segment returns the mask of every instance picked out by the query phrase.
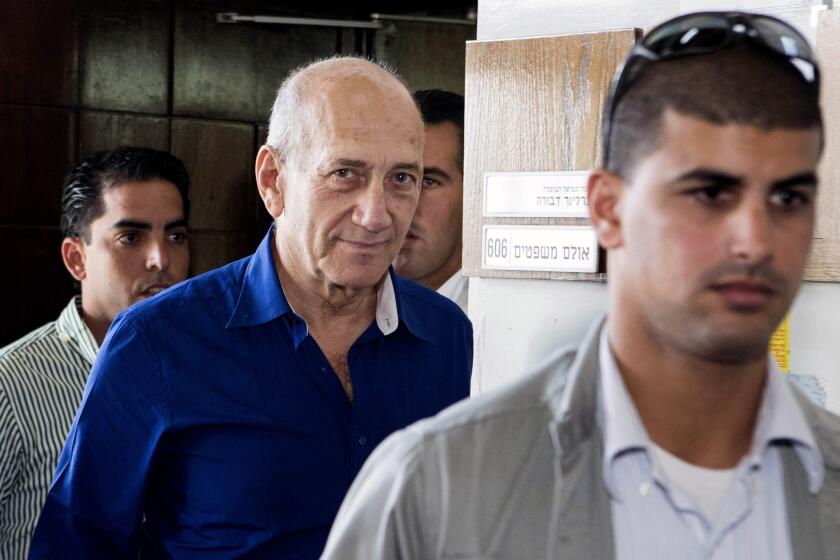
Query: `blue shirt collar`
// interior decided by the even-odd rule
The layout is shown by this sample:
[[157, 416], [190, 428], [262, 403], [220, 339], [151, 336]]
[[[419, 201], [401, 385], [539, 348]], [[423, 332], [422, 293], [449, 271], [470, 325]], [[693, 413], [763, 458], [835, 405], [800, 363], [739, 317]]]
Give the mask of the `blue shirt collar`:
[[248, 263], [241, 286], [241, 290], [234, 309], [226, 325], [227, 329], [254, 326], [269, 322], [291, 311], [290, 307], [282, 288], [274, 265], [273, 252], [273, 242], [274, 226], [272, 225]]
[[396, 302], [396, 310], [400, 323], [414, 336], [431, 344], [435, 344], [435, 340], [418, 315], [414, 306], [408, 305], [404, 302], [405, 296], [399, 288], [401, 283], [408, 281], [398, 277], [394, 271], [393, 267], [389, 267], [389, 276], [394, 288], [393, 291]]
[[[234, 309], [226, 325], [227, 329], [253, 326], [264, 324], [293, 311], [285, 295], [274, 265], [273, 246], [274, 226], [272, 225], [246, 267], [241, 290]], [[411, 308], [403, 303], [402, 296], [398, 287], [400, 281], [391, 267], [389, 267], [388, 277], [381, 287], [377, 299], [376, 325], [384, 337], [393, 334], [401, 322], [416, 337], [431, 343], [434, 341]]]

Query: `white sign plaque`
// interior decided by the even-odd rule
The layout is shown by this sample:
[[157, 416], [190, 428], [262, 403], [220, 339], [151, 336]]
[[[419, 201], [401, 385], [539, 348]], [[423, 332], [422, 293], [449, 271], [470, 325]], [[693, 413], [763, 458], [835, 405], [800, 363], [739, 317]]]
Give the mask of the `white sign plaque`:
[[554, 271], [559, 272], [584, 272], [593, 273], [597, 271], [598, 253], [597, 237], [593, 228], [586, 226], [497, 225], [485, 225], [483, 233], [482, 268], [496, 270]]
[[486, 173], [484, 177], [484, 216], [519, 217], [588, 217], [587, 188], [588, 171], [567, 171], [563, 172], [508, 172]]

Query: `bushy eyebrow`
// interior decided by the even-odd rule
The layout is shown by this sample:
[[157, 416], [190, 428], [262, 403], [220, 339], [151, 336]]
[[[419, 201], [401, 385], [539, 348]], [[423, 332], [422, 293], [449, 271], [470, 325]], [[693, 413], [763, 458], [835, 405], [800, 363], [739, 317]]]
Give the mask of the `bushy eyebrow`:
[[392, 168], [392, 170], [402, 170], [413, 171], [417, 173], [422, 173], [420, 166], [415, 162], [401, 162], [395, 164]]
[[714, 183], [721, 186], [739, 186], [744, 184], [743, 178], [726, 173], [702, 168], [689, 171], [678, 176], [673, 182], [677, 183], [682, 182], [694, 181]]
[[181, 228], [188, 228], [188, 221], [185, 219], [182, 219], [169, 223], [164, 226], [164, 230], [167, 231], [172, 229]]
[[135, 220], [126, 219], [124, 220], [120, 220], [112, 225], [112, 229], [116, 229], [123, 228], [128, 229], [151, 230], [152, 226], [150, 223], [137, 221]]
[[[697, 169], [685, 173], [677, 177], [674, 182], [695, 181], [713, 183], [719, 186], [744, 186], [744, 178], [718, 171], [705, 169]], [[772, 183], [772, 188], [777, 189], [783, 189], [795, 187], [804, 187], [817, 188], [818, 181], [815, 173], [811, 172], [804, 172], [776, 181]]]
[[[128, 219], [118, 221], [112, 225], [112, 229], [132, 229], [148, 231], [152, 230], [152, 226], [151, 223]], [[180, 219], [164, 225], [164, 230], [169, 230], [182, 227], [188, 227], [188, 223], [186, 219]]]
[[786, 189], [794, 187], [803, 187], [817, 189], [818, 181], [815, 173], [811, 172], [807, 172], [774, 182], [772, 186], [775, 189]]
[[451, 180], [451, 176], [445, 171], [441, 168], [432, 166], [433, 167], [424, 167], [423, 171], [423, 175], [432, 175], [441, 177], [447, 180]]
[[[370, 166], [362, 160], [340, 158], [331, 163], [330, 167], [336, 166], [356, 169], [359, 168], [364, 168]], [[421, 170], [417, 162], [398, 162], [392, 166], [392, 170], [407, 170], [414, 171], [419, 173]]]
[[362, 160], [344, 159], [337, 159], [334, 164], [339, 166], [353, 168], [357, 168], [364, 167], [367, 165]]

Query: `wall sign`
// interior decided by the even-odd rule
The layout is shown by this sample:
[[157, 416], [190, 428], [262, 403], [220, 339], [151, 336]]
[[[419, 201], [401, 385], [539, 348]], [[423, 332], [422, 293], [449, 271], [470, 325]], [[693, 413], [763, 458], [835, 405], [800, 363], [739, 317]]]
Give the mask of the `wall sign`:
[[[469, 277], [605, 282], [606, 275], [593, 232], [569, 228], [589, 226], [586, 187], [590, 169], [598, 167], [603, 103], [615, 70], [636, 42], [639, 32], [631, 28], [614, 31], [493, 41], [467, 42], [465, 71], [466, 101], [464, 138], [463, 225], [462, 273]], [[491, 254], [487, 241], [494, 243]], [[494, 251], [498, 239], [500, 252]]]
[[482, 269], [498, 270], [552, 271], [561, 272], [593, 272], [597, 271], [598, 253], [597, 237], [593, 228], [584, 226], [484, 225], [483, 233]]
[[504, 172], [484, 173], [484, 196], [483, 215], [488, 216], [511, 217], [588, 217], [587, 188], [588, 171], [566, 171], [562, 172]]

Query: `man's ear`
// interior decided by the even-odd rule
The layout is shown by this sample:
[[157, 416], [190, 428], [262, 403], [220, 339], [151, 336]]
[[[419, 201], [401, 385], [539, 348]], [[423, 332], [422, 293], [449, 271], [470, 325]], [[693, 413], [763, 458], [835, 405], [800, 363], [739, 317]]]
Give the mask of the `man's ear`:
[[80, 282], [86, 278], [86, 264], [84, 242], [79, 237], [65, 237], [62, 242], [61, 249], [62, 258], [65, 266], [74, 279]]
[[255, 174], [259, 193], [269, 214], [276, 219], [281, 215], [284, 209], [285, 167], [285, 163], [271, 146], [263, 145], [258, 152], [255, 164]]
[[604, 169], [596, 169], [589, 175], [587, 190], [590, 220], [596, 231], [600, 245], [608, 250], [620, 247], [623, 243], [620, 214], [620, 204], [625, 185], [624, 181], [618, 176]]

